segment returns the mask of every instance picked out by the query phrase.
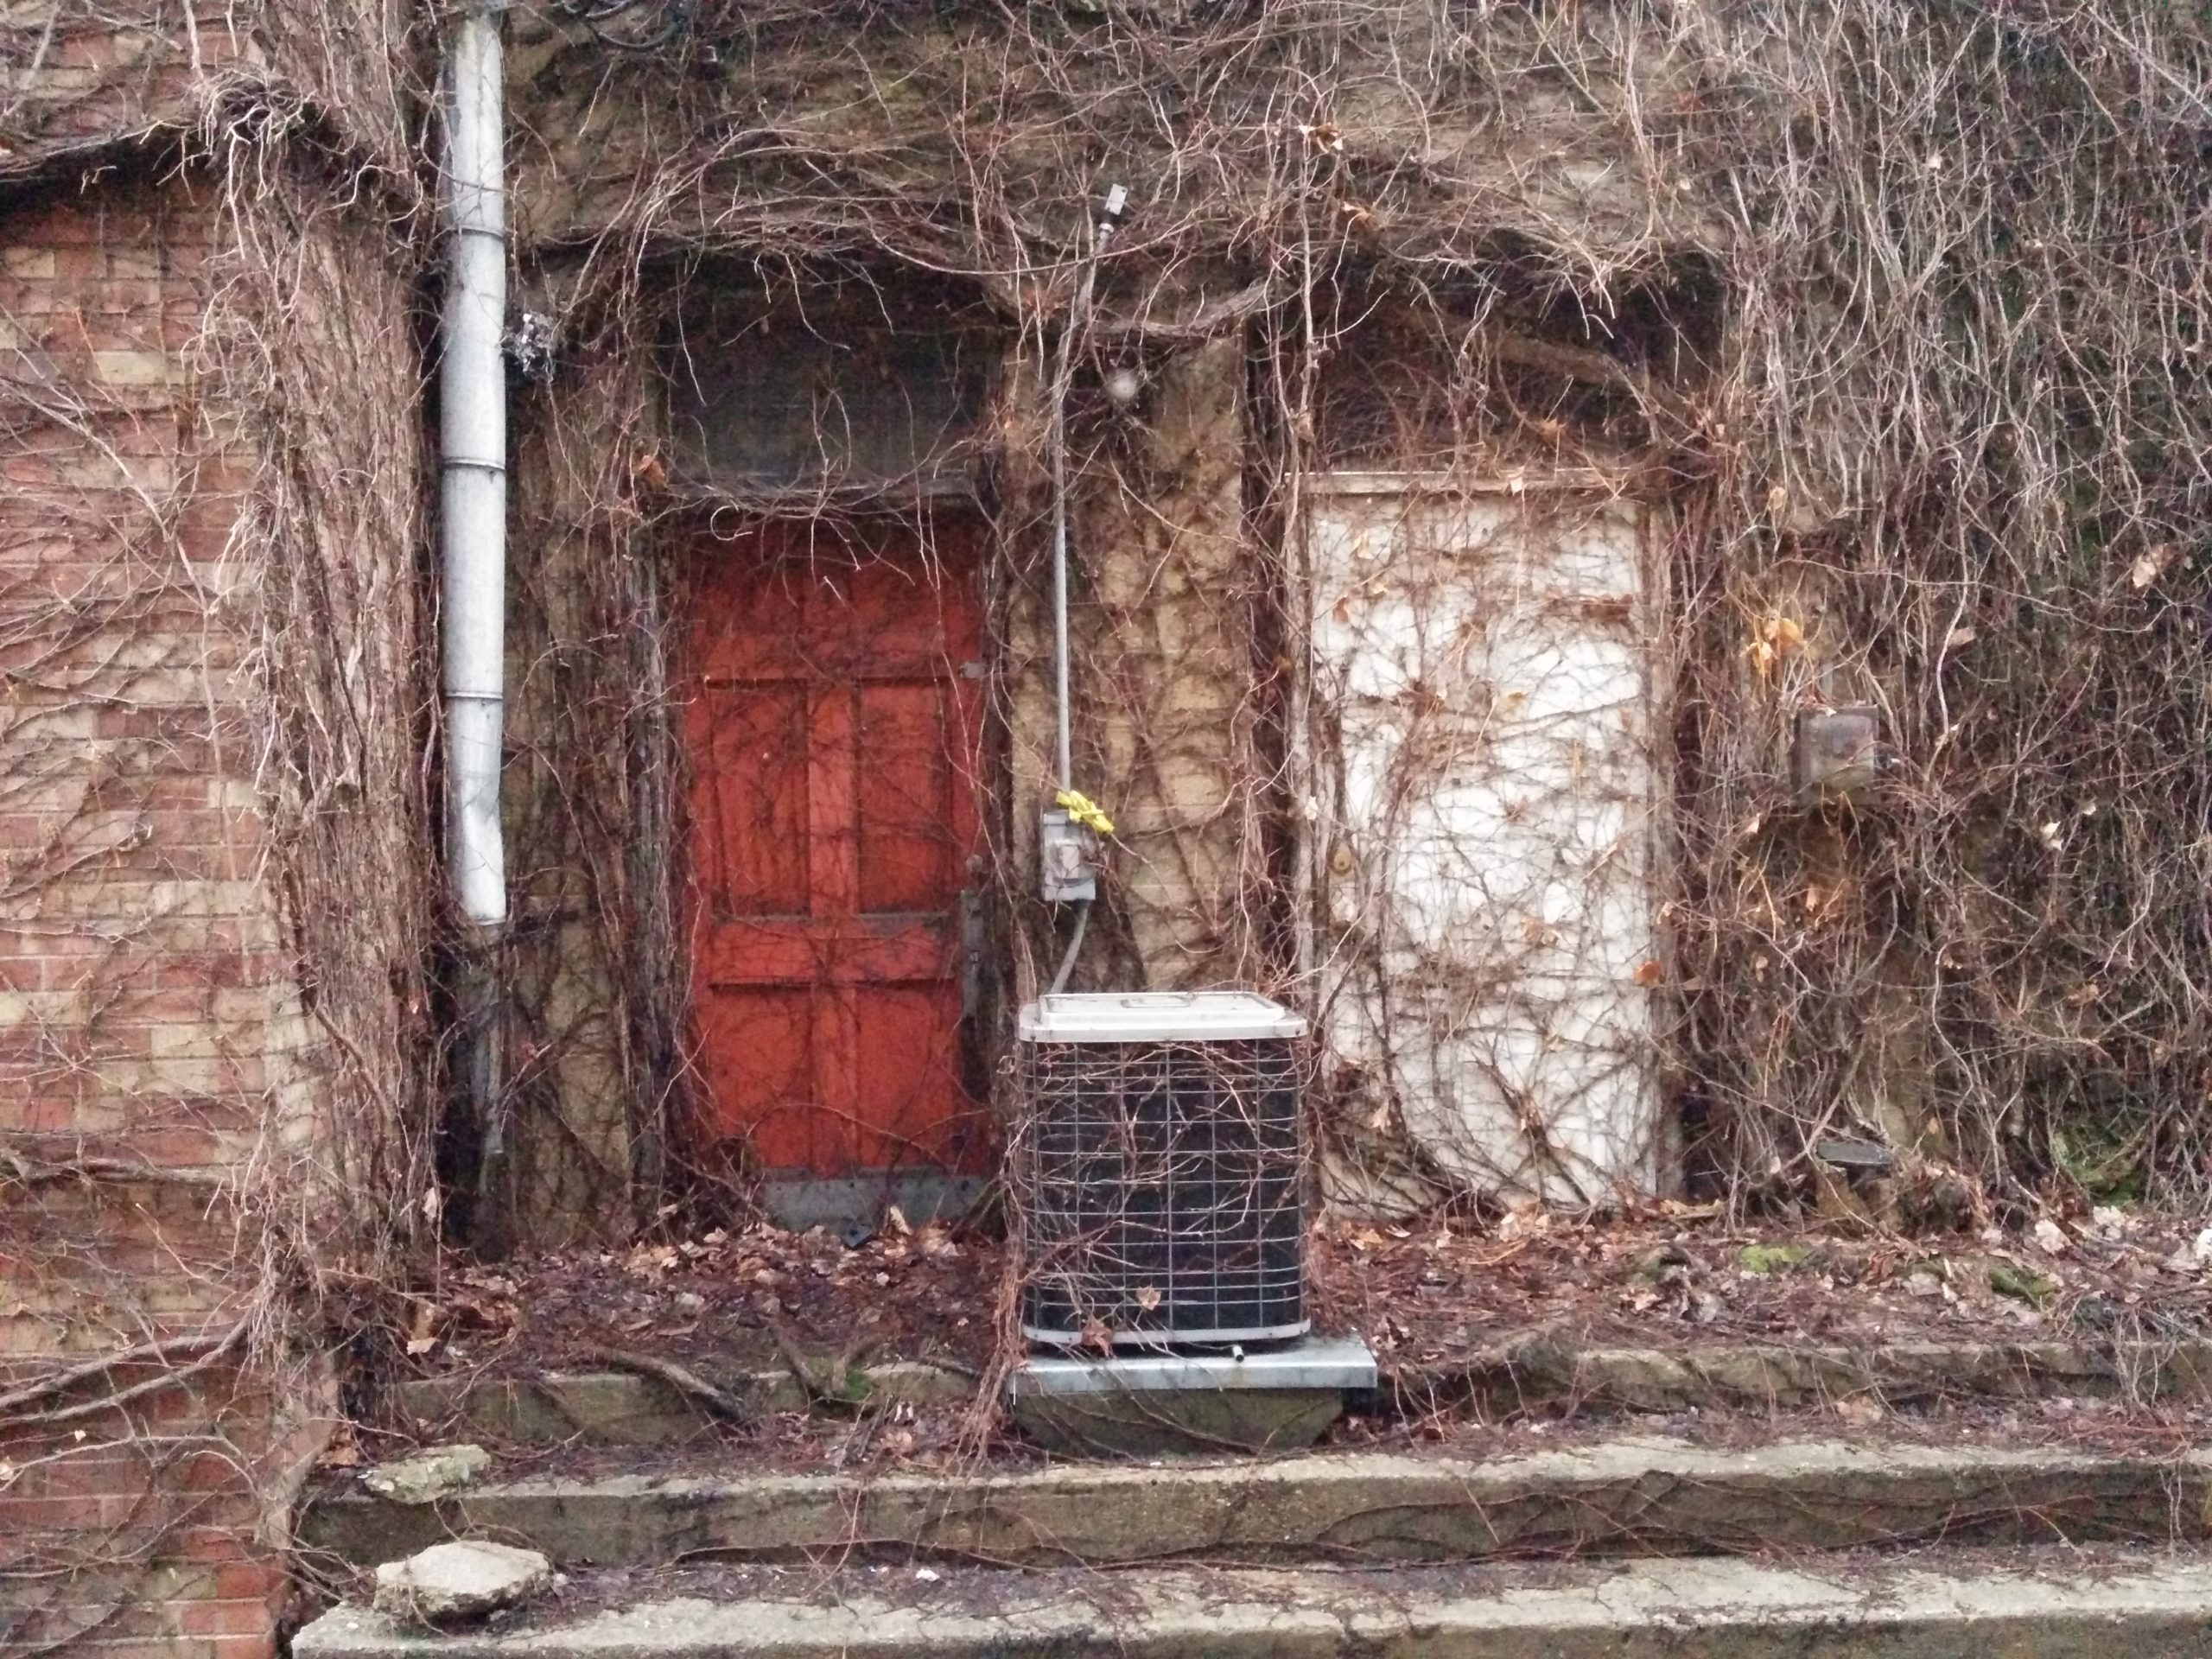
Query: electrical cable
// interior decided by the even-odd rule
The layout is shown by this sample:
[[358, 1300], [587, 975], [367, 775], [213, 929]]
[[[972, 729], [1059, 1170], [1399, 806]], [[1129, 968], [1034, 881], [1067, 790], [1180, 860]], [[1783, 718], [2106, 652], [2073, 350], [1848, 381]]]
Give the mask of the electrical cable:
[[1077, 917], [1070, 940], [1050, 989], [1050, 995], [1058, 995], [1063, 991], [1071, 976], [1084, 940], [1092, 900], [1077, 900]]

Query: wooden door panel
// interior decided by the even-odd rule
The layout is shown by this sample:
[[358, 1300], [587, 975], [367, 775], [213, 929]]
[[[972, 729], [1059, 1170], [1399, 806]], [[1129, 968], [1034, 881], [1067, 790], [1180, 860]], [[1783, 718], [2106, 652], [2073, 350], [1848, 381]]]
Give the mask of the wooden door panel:
[[962, 1040], [963, 892], [979, 840], [975, 791], [981, 700], [971, 674], [980, 643], [973, 531], [960, 526], [924, 540], [907, 524], [840, 534], [818, 524], [766, 523], [701, 550], [687, 728], [694, 769], [694, 982], [711, 1135], [745, 1135], [769, 1173], [824, 1177], [921, 1167], [980, 1173], [989, 1157], [981, 1116], [966, 1089]]
[[802, 686], [711, 687], [705, 694], [700, 757], [709, 819], [702, 827], [700, 871], [709, 910], [717, 920], [732, 917], [805, 913], [809, 901], [807, 770], [810, 734], [807, 694]]
[[960, 939], [957, 916], [901, 914], [842, 918], [740, 918], [715, 929], [698, 956], [703, 980], [710, 988], [784, 984], [896, 984], [929, 982], [950, 977], [957, 968]]
[[971, 1166], [975, 1150], [960, 1143], [975, 1131], [970, 1114], [945, 1114], [941, 1103], [959, 1086], [958, 1057], [954, 1039], [960, 1010], [957, 984], [882, 988], [856, 998], [855, 1033], [858, 1067], [859, 1163], [865, 1167], [930, 1166], [950, 1169]]
[[[859, 565], [839, 594], [817, 588], [817, 607], [838, 611], [849, 656], [843, 671], [851, 678], [937, 678], [944, 671], [948, 653], [972, 648], [973, 616], [951, 613], [936, 601], [943, 590], [943, 578], [954, 572], [945, 560], [886, 556], [887, 549], [871, 549], [877, 556]], [[833, 621], [820, 631], [825, 634], [840, 630]]]
[[857, 810], [859, 779], [855, 766], [857, 712], [851, 686], [836, 683], [814, 690], [810, 695], [805, 793], [807, 798], [809, 890], [803, 912], [820, 918], [840, 918], [855, 914], [860, 887]]
[[783, 539], [749, 533], [702, 556], [709, 570], [701, 601], [714, 614], [698, 616], [694, 645], [700, 656], [695, 668], [708, 682], [741, 683], [805, 682], [811, 671], [805, 625], [805, 602], [809, 588], [803, 563]]
[[766, 681], [799, 679], [852, 683], [886, 678], [935, 678], [947, 663], [972, 660], [980, 638], [980, 619], [969, 594], [949, 595], [946, 584], [969, 582], [974, 572], [975, 533], [970, 528], [918, 548], [912, 525], [865, 527], [843, 535], [826, 525], [778, 522], [754, 527], [702, 550], [715, 611], [710, 634], [694, 642], [702, 653], [697, 669], [709, 679]]
[[698, 1012], [704, 1074], [715, 1109], [709, 1131], [723, 1135], [750, 1132], [755, 1154], [769, 1166], [830, 1167], [849, 1160], [853, 1142], [850, 1128], [815, 1110], [811, 1064], [816, 996], [804, 985], [737, 988], [719, 987], [702, 999]]
[[963, 877], [953, 798], [953, 756], [946, 687], [927, 683], [862, 686], [857, 742], [860, 909], [864, 912], [941, 912], [956, 907]]

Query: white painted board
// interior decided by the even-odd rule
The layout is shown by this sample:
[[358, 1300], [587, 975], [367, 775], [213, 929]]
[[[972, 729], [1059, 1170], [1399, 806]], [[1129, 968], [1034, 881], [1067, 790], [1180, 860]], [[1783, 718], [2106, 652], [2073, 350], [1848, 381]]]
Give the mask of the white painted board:
[[1306, 852], [1314, 887], [1317, 1003], [1332, 1094], [1370, 1128], [1396, 1120], [1452, 1183], [1505, 1199], [1580, 1205], [1656, 1187], [1661, 1167], [1652, 982], [1656, 977], [1652, 662], [1644, 575], [1651, 509], [1604, 493], [1545, 486], [1468, 489], [1424, 478], [1344, 474], [1319, 480], [1309, 500], [1313, 785]]

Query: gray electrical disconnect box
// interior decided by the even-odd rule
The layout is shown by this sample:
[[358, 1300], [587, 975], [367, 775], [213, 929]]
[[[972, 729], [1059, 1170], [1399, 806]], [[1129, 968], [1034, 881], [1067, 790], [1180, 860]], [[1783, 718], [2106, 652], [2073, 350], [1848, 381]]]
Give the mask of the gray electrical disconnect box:
[[1039, 835], [1040, 895], [1047, 903], [1091, 901], [1096, 897], [1096, 874], [1100, 842], [1093, 830], [1073, 819], [1065, 809], [1052, 805], [1041, 810]]
[[1856, 800], [1872, 789], [1894, 763], [1881, 743], [1878, 711], [1872, 706], [1856, 705], [1802, 710], [1796, 717], [1793, 762], [1794, 785], [1802, 799]]

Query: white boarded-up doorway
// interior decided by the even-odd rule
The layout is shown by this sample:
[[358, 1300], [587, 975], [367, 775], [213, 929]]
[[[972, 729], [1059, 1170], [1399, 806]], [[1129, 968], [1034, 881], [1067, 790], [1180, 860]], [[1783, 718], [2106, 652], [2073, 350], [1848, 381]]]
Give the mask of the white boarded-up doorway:
[[1598, 1205], [1657, 1186], [1664, 1161], [1655, 1047], [1656, 803], [1649, 569], [1656, 510], [1580, 476], [1484, 480], [1340, 471], [1306, 481], [1311, 786], [1303, 858], [1313, 890], [1311, 955], [1328, 1098], [1363, 1129], [1396, 1122], [1452, 1185], [1505, 1200]]

